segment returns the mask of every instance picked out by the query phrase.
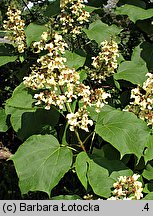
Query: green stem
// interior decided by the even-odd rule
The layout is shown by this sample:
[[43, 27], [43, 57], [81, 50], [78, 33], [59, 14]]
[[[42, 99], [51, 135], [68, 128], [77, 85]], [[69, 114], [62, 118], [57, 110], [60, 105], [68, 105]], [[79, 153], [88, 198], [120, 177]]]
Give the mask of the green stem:
[[81, 140], [78, 132], [75, 128], [74, 131], [78, 140], [79, 143], [84, 152], [86, 152], [87, 153], [82, 141]]
[[[84, 144], [80, 138], [79, 134], [77, 130], [78, 129], [74, 129], [75, 134], [77, 138], [79, 144], [83, 150], [83, 151], [87, 153], [85, 148], [84, 145]], [[72, 113], [72, 110], [69, 103], [65, 103], [65, 106], [68, 112]], [[61, 92], [63, 95], [64, 91], [62, 87], [61, 85], [60, 88]]]
[[95, 133], [96, 134], [94, 130], [91, 142], [90, 148], [89, 152], [92, 153], [93, 146], [93, 142], [95, 137]]

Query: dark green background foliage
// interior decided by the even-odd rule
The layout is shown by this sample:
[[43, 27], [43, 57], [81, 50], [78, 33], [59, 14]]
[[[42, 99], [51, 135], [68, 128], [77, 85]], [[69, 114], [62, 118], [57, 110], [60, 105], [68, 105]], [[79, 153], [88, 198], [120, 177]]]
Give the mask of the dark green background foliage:
[[[102, 198], [106, 199], [111, 196], [111, 189], [113, 184], [119, 176], [124, 175], [129, 176], [136, 172], [140, 174], [144, 189], [144, 197], [152, 200], [153, 186], [153, 131], [145, 122], [137, 118], [137, 116], [129, 112], [123, 112], [123, 110], [130, 102], [130, 91], [138, 85], [142, 86], [148, 72], [153, 72], [153, 26], [151, 23], [153, 20], [153, 4], [146, 0], [120, 0], [117, 4], [116, 8], [110, 12], [106, 12], [103, 7], [108, 2], [105, 0], [90, 0], [86, 8], [90, 13], [89, 23], [83, 27], [83, 33], [74, 38], [69, 35], [63, 36], [68, 45], [68, 49], [65, 54], [68, 66], [73, 67], [80, 72], [81, 80], [84, 84], [89, 85], [94, 89], [100, 87], [104, 87], [106, 91], [112, 95], [108, 102], [102, 109], [98, 115], [93, 108], [89, 108], [89, 112], [90, 118], [94, 120], [94, 126], [87, 132], [80, 130], [78, 131], [82, 140], [86, 140], [84, 144], [88, 155], [84, 152], [76, 145], [77, 139], [74, 132], [70, 131], [64, 116], [66, 109], [61, 112], [52, 106], [51, 110], [46, 110], [42, 107], [34, 106], [35, 99], [33, 99], [34, 91], [27, 89], [22, 82], [24, 76], [28, 76], [31, 72], [30, 67], [35, 64], [39, 55], [32, 52], [31, 45], [33, 41], [39, 41], [41, 35], [46, 29], [45, 25], [51, 18], [55, 18], [60, 12], [60, 0], [51, 1], [47, 0], [41, 1], [30, 0], [34, 5], [31, 9], [27, 8], [28, 0], [0, 0], [0, 38], [4, 37], [5, 33], [2, 24], [6, 16], [7, 9], [9, 5], [15, 6], [22, 11], [22, 16], [26, 24], [25, 29], [27, 49], [24, 54], [19, 54], [13, 44], [0, 42], [0, 143], [7, 148], [14, 156], [8, 161], [0, 159], [0, 199], [82, 199], [85, 194], [93, 194], [93, 199]], [[99, 46], [102, 41], [112, 39], [118, 42], [120, 55], [118, 59], [118, 68], [115, 74], [104, 81], [101, 84], [93, 82], [87, 75], [86, 71], [91, 68], [92, 57], [97, 55], [100, 50]], [[78, 103], [74, 103], [71, 107], [77, 107]]]

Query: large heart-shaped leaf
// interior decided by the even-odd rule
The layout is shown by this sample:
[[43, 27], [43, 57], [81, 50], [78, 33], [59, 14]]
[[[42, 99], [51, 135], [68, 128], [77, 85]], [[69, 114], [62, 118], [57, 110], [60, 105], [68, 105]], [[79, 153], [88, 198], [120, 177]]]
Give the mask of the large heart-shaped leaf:
[[64, 175], [70, 168], [72, 163], [72, 152], [66, 146], [62, 147], [59, 144], [56, 138], [50, 135], [33, 135], [24, 142], [19, 148], [15, 154], [11, 159], [14, 163], [17, 174], [19, 178], [19, 184], [22, 194], [28, 193], [30, 191], [41, 191], [46, 192], [49, 196], [52, 189], [57, 185], [60, 180]]
[[141, 58], [140, 53], [141, 55], [141, 50], [139, 46], [135, 48], [132, 55], [131, 61], [125, 61], [120, 64], [118, 70], [116, 74], [114, 74], [114, 78], [117, 80], [123, 79], [124, 80], [129, 81], [134, 84], [140, 84], [142, 87], [143, 82], [147, 79], [146, 74], [148, 73], [148, 69], [147, 69], [145, 61]]
[[98, 134], [105, 140], [111, 144], [120, 152], [122, 158], [125, 154], [135, 154], [138, 158], [139, 160], [142, 155], [146, 142], [146, 140], [149, 135], [149, 130], [146, 124], [141, 120], [136, 117], [133, 113], [116, 110], [114, 110], [109, 112], [104, 115], [103, 116], [103, 111], [99, 112], [97, 123], [95, 129], [97, 134]]
[[132, 20], [134, 23], [138, 20], [142, 20], [147, 19], [153, 17], [153, 9], [148, 9], [146, 10], [142, 8], [132, 5], [125, 4], [127, 5], [123, 5], [122, 7], [117, 7], [115, 11], [116, 14], [119, 15], [127, 15], [131, 21]]
[[88, 39], [94, 40], [100, 45], [101, 42], [106, 40], [110, 40], [112, 36], [115, 36], [119, 34], [121, 30], [120, 28], [114, 25], [108, 26], [108, 25], [104, 23], [99, 20], [97, 20], [89, 25], [89, 29], [87, 30], [88, 29], [83, 29], [83, 30], [87, 35], [90, 38]]

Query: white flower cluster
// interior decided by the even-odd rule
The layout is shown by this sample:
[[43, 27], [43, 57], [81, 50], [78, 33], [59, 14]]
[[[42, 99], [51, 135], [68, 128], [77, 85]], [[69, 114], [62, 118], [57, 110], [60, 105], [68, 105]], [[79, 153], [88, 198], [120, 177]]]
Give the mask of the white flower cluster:
[[103, 7], [106, 13], [107, 12], [111, 12], [113, 8], [114, 9], [115, 8], [119, 0], [108, 0], [107, 3], [108, 4], [103, 6]]
[[5, 39], [7, 39], [13, 42], [17, 47], [19, 53], [23, 53], [26, 47], [25, 38], [24, 28], [25, 24], [23, 20], [21, 18], [21, 11], [17, 9], [13, 9], [10, 7], [8, 7], [7, 16], [8, 16], [8, 20], [4, 20], [3, 28], [7, 31], [7, 36], [5, 36]]
[[91, 80], [95, 80], [99, 82], [106, 80], [107, 77], [109, 77], [115, 73], [115, 69], [117, 68], [117, 58], [119, 55], [118, 50], [118, 46], [116, 42], [112, 40], [110, 41], [106, 41], [105, 39], [105, 41], [101, 43], [101, 51], [100, 51], [98, 56], [96, 57], [92, 57], [93, 60], [92, 65], [96, 70], [91, 70], [90, 73]]
[[77, 127], [82, 129], [88, 132], [88, 126], [93, 126], [93, 121], [89, 119], [87, 110], [87, 106], [94, 106], [97, 112], [103, 107], [106, 102], [106, 99], [112, 95], [106, 93], [103, 89], [99, 88], [100, 89], [91, 90], [89, 86], [87, 86], [80, 82], [80, 77], [79, 73], [74, 68], [70, 68], [65, 65], [66, 59], [61, 56], [64, 54], [67, 44], [63, 40], [62, 36], [54, 32], [50, 37], [49, 32], [44, 32], [41, 37], [41, 40], [38, 42], [34, 42], [33, 48], [36, 53], [43, 51], [41, 50], [47, 51], [47, 54], [43, 55], [37, 60], [38, 64], [33, 66], [31, 74], [27, 77], [24, 77], [24, 84], [28, 87], [34, 90], [40, 91], [33, 96], [37, 99], [36, 105], [44, 104], [45, 109], [49, 109], [53, 105], [58, 107], [62, 110], [66, 104], [71, 103], [75, 100], [79, 99], [81, 107], [74, 113], [70, 110], [66, 117], [70, 126], [70, 130], [73, 131]]
[[143, 192], [142, 183], [139, 181], [137, 181], [140, 176], [141, 175], [135, 174], [132, 176], [121, 176], [119, 177], [117, 182], [113, 184], [114, 189], [115, 188], [113, 192], [113, 196], [107, 199], [108, 200], [139, 200], [143, 197], [142, 190]]
[[138, 86], [137, 88], [133, 89], [132, 88], [131, 95], [131, 99], [135, 100], [129, 103], [132, 104], [128, 107], [128, 111], [134, 112], [139, 118], [146, 121], [148, 125], [149, 125], [153, 126], [153, 74], [149, 73], [147, 73], [148, 78], [143, 84], [142, 88]]
[[[90, 16], [89, 12], [85, 11], [84, 9], [85, 5], [83, 3], [85, 2], [82, 0], [65, 0], [67, 1], [62, 1], [61, 7], [62, 7], [61, 13], [57, 18], [57, 20], [59, 20], [61, 27], [61, 31], [62, 29], [63, 33], [68, 33], [72, 34], [73, 37], [77, 36], [76, 35], [81, 33], [81, 30], [84, 24], [88, 22], [88, 19]], [[58, 24], [57, 25], [58, 27]]]

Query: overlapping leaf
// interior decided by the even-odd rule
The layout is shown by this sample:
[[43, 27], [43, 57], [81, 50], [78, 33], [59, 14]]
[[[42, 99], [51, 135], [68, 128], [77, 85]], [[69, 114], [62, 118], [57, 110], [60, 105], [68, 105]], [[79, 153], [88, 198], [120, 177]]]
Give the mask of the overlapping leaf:
[[109, 177], [109, 173], [107, 169], [99, 165], [89, 158], [85, 152], [81, 152], [77, 157], [75, 166], [76, 168], [76, 172], [79, 179], [85, 188], [86, 190], [87, 188], [88, 183], [89, 183], [95, 193], [96, 194], [107, 198], [110, 196], [111, 192], [111, 188], [114, 182], [114, 180], [113, 179]]
[[108, 25], [104, 23], [99, 20], [97, 20], [89, 25], [89, 29], [87, 30], [88, 29], [83, 29], [83, 30], [87, 35], [90, 38], [88, 39], [94, 40], [100, 45], [101, 42], [106, 40], [110, 40], [112, 36], [115, 36], [119, 34], [121, 30], [120, 28], [114, 25], [108, 26]]
[[139, 160], [142, 155], [146, 142], [146, 140], [149, 135], [149, 130], [146, 124], [141, 120], [136, 117], [133, 113], [125, 112], [117, 110], [115, 110], [109, 112], [104, 115], [103, 116], [103, 111], [100, 112], [98, 116], [96, 127], [95, 129], [97, 134], [98, 134], [105, 140], [111, 144], [120, 152], [122, 158], [125, 154], [135, 154], [138, 158]]
[[141, 50], [139, 46], [135, 48], [132, 55], [131, 61], [125, 61], [120, 64], [118, 70], [116, 74], [114, 74], [114, 78], [117, 80], [121, 80], [121, 79], [129, 81], [134, 84], [137, 84], [142, 85], [145, 80], [147, 79], [146, 74], [148, 73], [148, 69], [147, 69], [145, 61], [141, 58], [140, 53], [141, 55]]
[[149, 180], [153, 180], [153, 166], [151, 164], [147, 164], [147, 165], [142, 174], [143, 177]]
[[147, 19], [153, 17], [153, 9], [148, 9], [146, 10], [142, 8], [132, 5], [131, 5], [125, 4], [127, 5], [124, 5], [121, 7], [116, 8], [115, 13], [119, 15], [127, 15], [131, 21], [132, 20], [134, 23], [138, 20], [142, 20]]
[[6, 114], [11, 114], [11, 118], [10, 118], [13, 129], [17, 132], [18, 132], [18, 137], [23, 140], [27, 139], [30, 135], [42, 133], [50, 127], [55, 126], [57, 123], [60, 115], [58, 111], [53, 107], [49, 110], [41, 109], [33, 105], [35, 101], [30, 93], [29, 93], [27, 88], [22, 83], [15, 89], [11, 98], [7, 100], [5, 108]]

